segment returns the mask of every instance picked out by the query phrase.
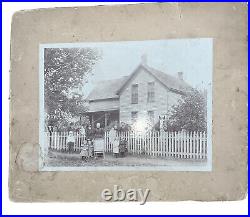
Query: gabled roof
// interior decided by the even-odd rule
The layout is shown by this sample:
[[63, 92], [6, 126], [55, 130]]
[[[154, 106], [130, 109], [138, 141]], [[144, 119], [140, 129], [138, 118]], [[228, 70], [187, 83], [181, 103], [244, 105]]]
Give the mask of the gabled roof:
[[127, 81], [123, 83], [123, 84], [117, 92], [118, 96], [121, 93], [124, 88], [133, 78], [140, 70], [138, 69], [142, 68], [154, 77], [167, 88], [170, 90], [181, 93], [184, 93], [191, 89], [192, 87], [185, 82], [185, 81], [155, 69], [144, 64], [140, 64], [130, 76], [128, 76]]
[[140, 64], [134, 71], [131, 75], [122, 77], [123, 78], [118, 79], [108, 80], [99, 82], [94, 88], [91, 92], [87, 98], [87, 100], [92, 101], [97, 100], [114, 99], [118, 99], [120, 94], [126, 86], [140, 70], [138, 70], [142, 68], [144, 69], [154, 77], [167, 88], [172, 91], [173, 91], [184, 94], [187, 90], [193, 88], [185, 82], [185, 81], [155, 69], [148, 66], [144, 64]]

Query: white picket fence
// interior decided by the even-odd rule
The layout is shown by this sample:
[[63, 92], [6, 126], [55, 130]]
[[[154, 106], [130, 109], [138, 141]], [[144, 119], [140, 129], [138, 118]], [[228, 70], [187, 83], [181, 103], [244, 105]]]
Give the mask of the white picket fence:
[[[149, 132], [145, 134], [141, 134], [129, 131], [131, 132], [122, 132], [117, 134], [118, 137], [126, 140], [128, 145], [128, 152], [132, 154], [155, 156], [164, 157], [180, 158], [191, 159], [207, 159], [207, 134], [204, 132], [153, 132]], [[113, 152], [113, 147], [110, 141], [108, 131], [105, 134], [105, 152]]]
[[[62, 151], [67, 151], [69, 147], [67, 145], [67, 138], [69, 134], [69, 132], [54, 132], [48, 133], [50, 132], [45, 132], [45, 138], [46, 138], [49, 149], [53, 150]], [[80, 152], [81, 145], [86, 138], [84, 135], [80, 134], [77, 132], [73, 132], [74, 138], [75, 136], [74, 151], [79, 152]]]
[[[123, 139], [127, 141], [127, 146], [129, 154], [142, 155], [156, 156], [163, 157], [181, 158], [190, 159], [207, 159], [207, 134], [204, 132], [149, 132], [145, 134], [142, 134], [131, 131], [127, 132], [121, 132], [117, 133], [118, 139]], [[45, 135], [49, 149], [59, 151], [68, 151], [67, 141], [67, 137], [69, 134], [69, 132], [51, 132], [53, 133], [46, 132]], [[74, 151], [80, 152], [81, 145], [87, 137], [75, 131], [73, 134], [75, 138]], [[104, 138], [105, 148], [105, 152], [113, 153], [113, 145], [109, 137], [109, 132], [105, 132]]]

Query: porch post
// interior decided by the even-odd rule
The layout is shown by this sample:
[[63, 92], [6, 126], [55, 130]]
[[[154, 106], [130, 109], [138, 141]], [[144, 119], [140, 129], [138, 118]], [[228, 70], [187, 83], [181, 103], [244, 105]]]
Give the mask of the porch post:
[[108, 115], [105, 111], [104, 115], [105, 123], [105, 129], [107, 127]]

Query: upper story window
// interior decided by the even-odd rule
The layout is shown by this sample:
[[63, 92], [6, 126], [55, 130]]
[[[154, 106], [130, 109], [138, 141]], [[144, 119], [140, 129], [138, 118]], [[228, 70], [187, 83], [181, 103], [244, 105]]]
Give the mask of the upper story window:
[[131, 94], [131, 103], [134, 104], [138, 104], [138, 84], [134, 84], [132, 85]]
[[155, 83], [153, 82], [148, 82], [148, 87], [147, 98], [147, 102], [154, 102], [155, 100]]

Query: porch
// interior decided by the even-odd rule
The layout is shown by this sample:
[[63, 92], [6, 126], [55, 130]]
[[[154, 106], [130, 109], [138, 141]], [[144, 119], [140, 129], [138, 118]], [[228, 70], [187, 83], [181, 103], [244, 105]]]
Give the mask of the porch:
[[87, 112], [81, 115], [83, 116], [87, 116], [89, 117], [90, 123], [92, 127], [96, 127], [96, 124], [99, 123], [100, 123], [101, 128], [105, 128], [109, 126], [111, 123], [115, 123], [118, 124], [119, 122], [119, 110], [112, 110], [108, 111], [103, 111], [91, 112]]

